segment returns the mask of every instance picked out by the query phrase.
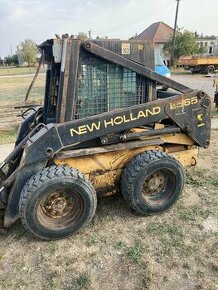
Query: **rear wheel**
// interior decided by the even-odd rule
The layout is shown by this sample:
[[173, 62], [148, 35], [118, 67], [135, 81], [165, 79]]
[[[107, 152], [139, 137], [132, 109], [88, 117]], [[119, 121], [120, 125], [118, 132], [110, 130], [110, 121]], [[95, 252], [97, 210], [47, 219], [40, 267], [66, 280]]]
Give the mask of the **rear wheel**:
[[206, 73], [209, 74], [214, 74], [215, 72], [215, 67], [213, 66], [208, 66], [206, 70]]
[[46, 168], [32, 176], [27, 182], [22, 191], [19, 204], [20, 217], [23, 225], [35, 235], [43, 239], [55, 239], [64, 237], [77, 232], [90, 222], [95, 212], [97, 202], [95, 190], [89, 181], [85, 178], [83, 174], [76, 170], [65, 166], [51, 166], [53, 167]]
[[144, 214], [152, 214], [164, 211], [172, 206], [176, 202], [180, 195], [184, 186], [184, 173], [182, 167], [179, 162], [169, 155], [165, 153], [157, 151], [147, 151], [149, 152], [142, 153], [133, 158], [125, 168], [121, 178], [121, 190], [123, 195], [129, 206], [139, 213]]

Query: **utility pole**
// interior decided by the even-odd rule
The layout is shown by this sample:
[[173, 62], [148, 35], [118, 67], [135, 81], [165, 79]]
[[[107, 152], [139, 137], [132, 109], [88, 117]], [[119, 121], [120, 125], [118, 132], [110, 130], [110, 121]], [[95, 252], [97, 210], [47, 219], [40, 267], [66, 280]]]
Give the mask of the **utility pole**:
[[88, 39], [92, 39], [91, 35], [92, 31], [92, 30], [91, 28], [88, 32]]
[[179, 8], [179, 4], [180, 0], [176, 0], [177, 2], [176, 10], [175, 21], [174, 26], [173, 41], [172, 51], [171, 60], [171, 65], [174, 66], [175, 56], [174, 57], [175, 47], [175, 39], [177, 26], [178, 12]]

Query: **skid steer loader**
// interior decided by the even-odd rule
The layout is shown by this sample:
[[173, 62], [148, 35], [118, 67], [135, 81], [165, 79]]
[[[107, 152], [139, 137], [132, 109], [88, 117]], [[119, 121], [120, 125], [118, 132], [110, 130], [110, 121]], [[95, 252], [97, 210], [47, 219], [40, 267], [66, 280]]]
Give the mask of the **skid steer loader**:
[[[184, 166], [196, 164], [199, 147], [208, 148], [210, 140], [210, 121], [211, 99], [202, 91], [197, 91], [155, 73], [153, 69], [153, 50], [151, 46], [137, 42], [112, 40], [98, 41], [85, 41], [67, 37], [60, 39], [46, 40], [40, 47], [44, 61], [47, 67], [44, 102], [42, 107], [29, 109], [23, 116], [14, 150], [9, 154], [0, 167], [0, 202], [4, 212], [3, 226], [8, 229], [19, 217], [24, 226], [37, 237], [48, 240], [64, 237], [77, 232], [90, 222], [96, 210], [97, 200], [96, 193], [106, 195], [112, 194], [120, 190], [128, 205], [139, 214], [146, 215], [162, 212], [169, 208], [177, 201], [184, 187]], [[156, 89], [156, 83], [172, 88], [171, 96], [163, 99]]]

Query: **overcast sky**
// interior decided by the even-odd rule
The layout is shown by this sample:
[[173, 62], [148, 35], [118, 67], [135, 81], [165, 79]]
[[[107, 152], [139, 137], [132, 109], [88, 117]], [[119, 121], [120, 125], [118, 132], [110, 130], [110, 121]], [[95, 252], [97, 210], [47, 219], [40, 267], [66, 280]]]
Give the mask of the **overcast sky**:
[[[0, 0], [0, 58], [15, 52], [17, 45], [22, 41], [28, 38], [33, 40], [39, 44], [49, 38], [53, 38], [55, 33], [62, 34], [66, 33], [73, 34], [80, 32], [87, 32], [92, 28], [92, 37], [101, 36], [107, 36], [110, 38], [116, 38], [127, 39], [136, 33], [140, 33], [151, 24], [158, 21], [162, 21], [173, 27], [176, 7], [176, 0], [77, 0]], [[218, 35], [218, 19], [217, 15], [218, 9], [218, 0], [181, 0], [178, 19], [178, 26], [193, 31], [207, 35]]]

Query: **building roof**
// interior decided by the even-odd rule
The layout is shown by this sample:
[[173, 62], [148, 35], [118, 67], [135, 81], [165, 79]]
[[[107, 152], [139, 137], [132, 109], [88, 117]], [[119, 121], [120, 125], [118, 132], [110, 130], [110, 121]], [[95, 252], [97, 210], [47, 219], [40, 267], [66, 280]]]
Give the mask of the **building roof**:
[[166, 42], [172, 37], [174, 29], [168, 25], [163, 22], [157, 22], [155, 23], [154, 23], [147, 28], [136, 37], [134, 38], [135, 40], [144, 41], [151, 41], [155, 43], [164, 43]]

